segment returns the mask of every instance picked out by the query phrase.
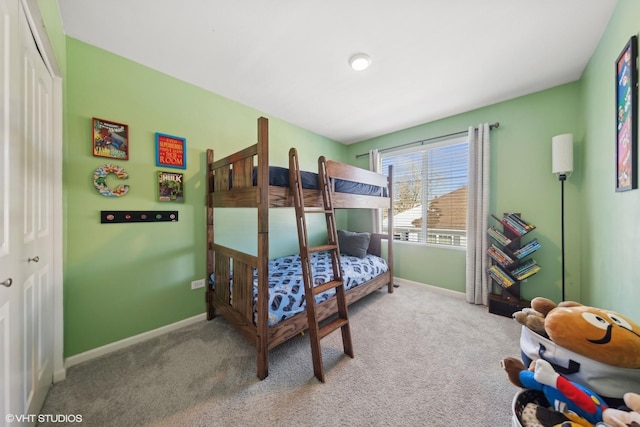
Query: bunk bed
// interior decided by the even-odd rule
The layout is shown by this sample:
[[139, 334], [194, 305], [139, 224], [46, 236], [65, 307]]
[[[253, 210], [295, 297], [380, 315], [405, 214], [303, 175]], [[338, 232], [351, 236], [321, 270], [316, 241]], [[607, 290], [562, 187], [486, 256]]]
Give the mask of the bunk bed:
[[[259, 117], [257, 143], [216, 161], [212, 149], [207, 150], [207, 191], [206, 206], [207, 228], [207, 275], [209, 281], [205, 295], [208, 321], [219, 314], [238, 330], [257, 350], [257, 378], [264, 379], [268, 374], [268, 351], [307, 329], [307, 316], [304, 310], [284, 318], [274, 320], [269, 311], [270, 269], [277, 270], [279, 261], [269, 259], [269, 208], [293, 207], [293, 196], [288, 183], [288, 169], [269, 165], [269, 142], [268, 119]], [[392, 178], [366, 170], [332, 161], [332, 197], [335, 208], [386, 209], [392, 222]], [[214, 233], [214, 208], [236, 208], [257, 207], [257, 257], [216, 243]], [[389, 293], [393, 293], [393, 240], [390, 232], [385, 234], [372, 233], [367, 253], [382, 258], [382, 240], [387, 240], [386, 270], [358, 285], [348, 288], [345, 294], [348, 305], [385, 286]], [[306, 206], [322, 207], [322, 197], [317, 185], [317, 174], [305, 171], [302, 180], [306, 182], [303, 196]], [[335, 314], [337, 309], [336, 299], [327, 294], [316, 306], [319, 319], [325, 319]], [[344, 271], [345, 281], [349, 281], [348, 271]], [[280, 264], [290, 262], [280, 260]]]

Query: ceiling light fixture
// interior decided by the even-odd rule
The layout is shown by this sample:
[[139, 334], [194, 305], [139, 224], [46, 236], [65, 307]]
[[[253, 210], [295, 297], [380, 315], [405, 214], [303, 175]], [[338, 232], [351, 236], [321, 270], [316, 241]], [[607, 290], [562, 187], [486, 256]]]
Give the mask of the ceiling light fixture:
[[362, 71], [368, 68], [371, 63], [369, 56], [363, 53], [359, 53], [354, 55], [349, 59], [349, 63], [351, 68], [357, 71]]

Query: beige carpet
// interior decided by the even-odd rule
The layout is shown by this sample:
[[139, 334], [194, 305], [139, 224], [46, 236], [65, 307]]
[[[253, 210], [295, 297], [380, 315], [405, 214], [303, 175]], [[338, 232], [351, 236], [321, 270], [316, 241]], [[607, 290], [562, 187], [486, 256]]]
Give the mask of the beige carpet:
[[53, 386], [42, 410], [43, 414], [81, 414], [84, 426], [454, 426], [510, 426], [511, 401], [518, 389], [510, 384], [498, 361], [507, 356], [519, 357], [519, 325], [513, 320], [488, 313], [487, 308], [467, 304], [462, 297], [421, 285], [404, 284], [391, 295], [381, 289], [350, 308], [355, 359], [343, 355], [340, 334], [334, 333], [322, 341], [327, 383], [320, 384], [313, 375], [309, 344], [306, 336], [299, 336], [273, 350], [270, 355], [270, 376], [262, 382], [256, 378], [254, 349], [221, 318], [191, 326], [70, 368], [66, 380]]

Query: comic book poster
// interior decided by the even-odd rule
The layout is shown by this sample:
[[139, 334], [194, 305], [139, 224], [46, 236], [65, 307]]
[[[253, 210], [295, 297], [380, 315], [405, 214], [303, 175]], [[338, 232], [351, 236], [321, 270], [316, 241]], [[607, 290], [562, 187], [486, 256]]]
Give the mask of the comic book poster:
[[158, 190], [158, 200], [161, 202], [184, 202], [184, 195], [183, 174], [181, 173], [159, 171], [157, 172]]
[[97, 118], [92, 118], [93, 127], [92, 136], [92, 146], [93, 156], [100, 157], [104, 157], [122, 160], [128, 160], [129, 154], [128, 125], [104, 120]]

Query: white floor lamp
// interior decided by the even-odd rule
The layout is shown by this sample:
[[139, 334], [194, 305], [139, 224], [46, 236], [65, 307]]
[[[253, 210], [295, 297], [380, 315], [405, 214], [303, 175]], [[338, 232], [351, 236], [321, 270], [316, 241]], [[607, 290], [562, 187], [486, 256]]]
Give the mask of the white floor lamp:
[[561, 184], [561, 240], [562, 280], [562, 301], [565, 301], [565, 249], [564, 226], [564, 182], [571, 174], [573, 170], [573, 134], [563, 134], [552, 137], [552, 173], [556, 174]]

